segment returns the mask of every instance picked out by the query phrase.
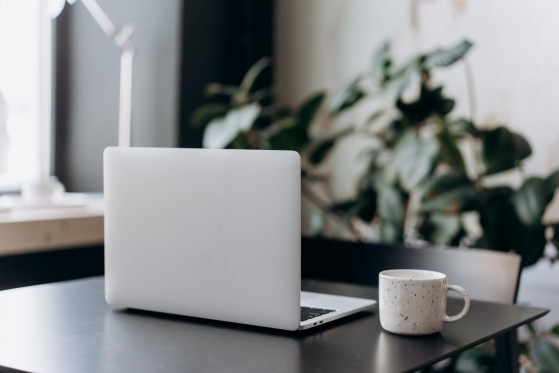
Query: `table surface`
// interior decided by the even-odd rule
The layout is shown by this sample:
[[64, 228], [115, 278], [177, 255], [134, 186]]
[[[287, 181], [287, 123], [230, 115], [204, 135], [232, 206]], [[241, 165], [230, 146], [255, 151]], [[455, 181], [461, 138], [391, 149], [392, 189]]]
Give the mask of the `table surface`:
[[[141, 311], [119, 311], [110, 308], [104, 301], [104, 280], [100, 277], [9, 290], [0, 292], [0, 367], [27, 371], [54, 372], [170, 372], [177, 371], [239, 372], [383, 372], [414, 371], [545, 315], [547, 309], [473, 301], [468, 315], [460, 321], [446, 324], [442, 332], [430, 336], [416, 337], [399, 336], [381, 330], [377, 312], [366, 312], [317, 328], [302, 332], [285, 332], [262, 328]], [[303, 281], [303, 288], [307, 290], [376, 298], [377, 290], [369, 287], [313, 281]], [[461, 300], [449, 299], [449, 314], [461, 308]]]

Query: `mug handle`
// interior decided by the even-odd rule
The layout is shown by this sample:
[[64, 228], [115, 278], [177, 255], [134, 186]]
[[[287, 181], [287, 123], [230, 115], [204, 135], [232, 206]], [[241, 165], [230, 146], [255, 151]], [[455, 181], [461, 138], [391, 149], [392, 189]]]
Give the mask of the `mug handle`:
[[470, 305], [470, 298], [468, 294], [465, 290], [465, 289], [459, 286], [455, 285], [448, 285], [447, 287], [449, 291], [450, 290], [457, 292], [463, 296], [465, 304], [464, 305], [461, 311], [457, 314], [456, 315], [450, 316], [445, 313], [444, 316], [444, 321], [447, 322], [457, 321], [458, 320], [465, 316], [469, 309]]

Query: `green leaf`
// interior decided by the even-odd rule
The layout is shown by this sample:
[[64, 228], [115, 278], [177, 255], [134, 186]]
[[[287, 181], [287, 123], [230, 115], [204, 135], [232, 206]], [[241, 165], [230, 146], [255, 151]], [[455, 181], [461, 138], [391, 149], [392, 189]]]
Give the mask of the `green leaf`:
[[298, 151], [302, 151], [305, 146], [310, 142], [309, 129], [312, 122], [325, 97], [325, 93], [319, 93], [310, 98], [301, 105], [296, 115], [293, 125], [274, 135], [269, 140], [270, 144], [273, 149], [285, 149]]
[[517, 167], [520, 161], [528, 157], [532, 151], [530, 145], [524, 137], [511, 131], [504, 127], [499, 127], [492, 130], [479, 130], [479, 137], [482, 142], [482, 157], [485, 165], [487, 174], [497, 173]]
[[384, 115], [384, 110], [378, 110], [369, 116], [365, 123], [369, 125], [370, 124], [374, 123], [377, 120]]
[[246, 105], [233, 110], [229, 111], [225, 117], [221, 118], [215, 119], [209, 123], [204, 132], [203, 139], [203, 146], [207, 148], [224, 148], [234, 140], [240, 132], [247, 132], [252, 126], [260, 112], [261, 108], [258, 104], [255, 103]]
[[280, 120], [289, 117], [293, 117], [294, 113], [293, 109], [289, 107], [285, 106], [279, 106], [273, 105], [271, 106], [265, 107], [262, 112], [262, 116], [266, 116], [271, 118], [273, 122], [274, 121]]
[[394, 183], [398, 182], [406, 191], [410, 191], [416, 187], [432, 173], [437, 163], [439, 152], [439, 144], [432, 139], [421, 139], [413, 128], [405, 131], [397, 142], [391, 156], [383, 170], [383, 176], [386, 182], [390, 183]]
[[293, 117], [289, 118], [285, 118], [276, 123], [282, 129], [269, 137], [268, 141], [272, 150], [293, 150], [298, 151], [308, 143], [309, 138], [306, 132], [298, 128], [297, 127], [297, 122], [296, 118]]
[[479, 132], [472, 121], [465, 119], [457, 119], [447, 123], [446, 127], [451, 136], [455, 138], [462, 139], [468, 135], [472, 135], [476, 136]]
[[459, 60], [463, 58], [473, 45], [469, 40], [464, 40], [449, 48], [443, 49], [438, 49], [423, 56], [423, 65], [428, 71], [436, 67], [444, 67], [449, 66], [453, 64]]
[[404, 208], [405, 192], [396, 187], [385, 183], [379, 180], [376, 185], [377, 193], [377, 201], [378, 211], [382, 221], [403, 226], [404, 222]]
[[256, 79], [258, 78], [265, 68], [271, 65], [271, 59], [267, 57], [264, 57], [260, 59], [253, 65], [251, 67], [244, 76], [239, 88], [239, 94], [246, 96], [250, 94], [254, 86]]
[[431, 243], [441, 245], [456, 245], [465, 233], [458, 215], [443, 213], [433, 213], [428, 215], [420, 225], [418, 231], [424, 239]]
[[403, 243], [403, 226], [400, 224], [393, 223], [385, 221], [380, 221], [380, 227], [379, 231], [380, 235], [380, 241], [384, 243], [394, 244], [399, 243], [399, 244]]
[[380, 225], [379, 230], [381, 242], [388, 243], [403, 243], [403, 233], [405, 213], [404, 211], [405, 201], [407, 197], [406, 193], [395, 186], [387, 184], [380, 179], [376, 180], [377, 202], [377, 210]]
[[504, 186], [483, 190], [479, 193], [480, 201], [479, 211], [480, 217], [480, 224], [483, 230], [483, 244], [482, 248], [486, 248], [499, 251], [510, 251], [510, 237], [517, 220], [515, 211], [511, 201], [514, 191], [509, 187]]
[[349, 83], [349, 84], [333, 95], [330, 105], [330, 110], [333, 115], [337, 115], [343, 111], [353, 106], [366, 96], [365, 92], [360, 86], [362, 76], [358, 76], [358, 77]]
[[521, 222], [526, 225], [533, 225], [540, 224], [543, 215], [549, 200], [547, 196], [547, 187], [545, 182], [542, 178], [532, 177], [526, 180], [520, 188], [513, 194], [512, 199], [513, 205]]
[[409, 60], [398, 68], [393, 71], [385, 78], [381, 85], [382, 91], [389, 101], [392, 101], [401, 96], [404, 89], [409, 84], [411, 76], [420, 69], [420, 59], [416, 57]]
[[230, 143], [228, 147], [235, 149], [253, 149], [253, 147], [250, 143], [247, 137], [247, 134], [243, 132], [239, 132], [232, 142]]
[[559, 324], [554, 325], [551, 329], [551, 332], [556, 335], [559, 336]]
[[191, 125], [196, 128], [197, 127], [201, 127], [207, 124], [213, 120], [217, 118], [221, 117], [225, 115], [229, 109], [229, 105], [223, 104], [208, 104], [198, 108], [192, 113], [191, 118]]
[[547, 192], [549, 199], [548, 203], [550, 202], [557, 188], [559, 188], [559, 170], [557, 170], [546, 177], [545, 181]]
[[553, 226], [552, 224], [553, 231], [553, 235], [551, 238], [551, 243], [556, 247], [554, 248], [559, 249], [559, 224], [554, 224]]
[[353, 128], [349, 128], [342, 131], [335, 135], [330, 138], [319, 141], [314, 147], [310, 153], [309, 160], [313, 165], [317, 165], [321, 163], [326, 157], [332, 149], [338, 140], [354, 132]]
[[386, 41], [375, 51], [372, 63], [372, 71], [373, 75], [378, 77], [382, 83], [388, 78], [389, 73], [389, 69], [391, 65], [390, 50], [390, 42]]
[[509, 249], [511, 249], [522, 256], [522, 266], [525, 267], [535, 264], [543, 255], [547, 241], [545, 235], [546, 228], [543, 224], [529, 226], [518, 223], [513, 225], [512, 230], [510, 233], [510, 245]]
[[352, 217], [356, 215], [355, 210], [356, 212], [355, 207], [359, 202], [359, 200], [350, 200], [348, 201], [338, 202], [329, 207], [331, 211], [332, 211], [343, 215]]
[[287, 118], [281, 121], [286, 124], [285, 129], [269, 138], [270, 148], [276, 150], [292, 150], [299, 151], [308, 143], [309, 139], [308, 135], [304, 132], [297, 129], [295, 123], [296, 125], [296, 120], [291, 118]]
[[378, 135], [378, 138], [382, 140], [388, 148], [394, 147], [396, 143], [403, 135], [405, 131], [411, 128], [408, 122], [400, 119], [396, 119], [391, 122], [383, 132]]
[[512, 198], [514, 191], [508, 187], [497, 187], [482, 191], [481, 196], [480, 211], [480, 224], [484, 231], [483, 247], [495, 250], [507, 252], [513, 250], [522, 256], [522, 266], [528, 266], [534, 264], [542, 257], [546, 243], [545, 231], [546, 227], [542, 224], [530, 225], [526, 225], [521, 222], [513, 205]]
[[250, 101], [261, 101], [268, 98], [272, 98], [276, 92], [276, 89], [272, 87], [273, 88], [268, 88], [262, 89], [248, 95], [249, 102]]
[[442, 211], [444, 212], [455, 213], [473, 210], [479, 208], [479, 193], [473, 182], [468, 178], [466, 174], [455, 170], [433, 177], [425, 186], [425, 190], [422, 197], [422, 204], [419, 209], [423, 212]]
[[441, 161], [447, 164], [453, 168], [460, 171], [464, 173], [466, 172], [466, 168], [464, 160], [460, 151], [456, 143], [455, 139], [446, 128], [443, 128], [438, 135], [440, 147]]
[[559, 349], [555, 345], [550, 342], [546, 340], [536, 340], [530, 350], [530, 355], [540, 373], [549, 373], [558, 372], [559, 362]]
[[459, 354], [454, 368], [456, 372], [497, 372], [497, 361], [495, 353], [483, 347], [474, 347]]
[[358, 182], [357, 186], [359, 195], [366, 194], [370, 191], [375, 191], [377, 188], [377, 184], [379, 181], [379, 170], [375, 163], [372, 162], [362, 176]]
[[330, 208], [332, 211], [343, 214], [346, 220], [348, 220], [354, 217], [358, 217], [362, 220], [366, 222], [372, 221], [376, 214], [377, 208], [377, 204], [376, 195], [374, 192], [366, 195], [361, 195], [358, 199], [354, 200], [341, 202], [334, 205]]
[[323, 211], [317, 209], [312, 212], [309, 224], [310, 226], [310, 232], [312, 236], [321, 236], [326, 226], [326, 217]]
[[390, 76], [388, 81], [386, 81], [384, 85], [386, 88], [388, 84], [392, 84], [396, 83], [401, 84], [409, 79], [412, 74], [420, 70], [422, 61], [420, 57], [413, 57], [407, 61], [398, 68], [393, 71]]
[[445, 98], [442, 93], [442, 87], [431, 89], [426, 83], [422, 83], [418, 100], [410, 103], [406, 103], [399, 97], [395, 105], [405, 118], [411, 122], [416, 124], [421, 122], [433, 115], [444, 117], [454, 108], [455, 102], [451, 99]]
[[204, 92], [205, 97], [211, 97], [219, 95], [230, 96], [234, 96], [238, 94], [238, 87], [234, 86], [226, 85], [221, 85], [223, 84], [213, 82], [206, 85]]
[[478, 192], [473, 184], [452, 189], [427, 200], [423, 204], [420, 208], [420, 211], [424, 213], [437, 211], [451, 213], [456, 213], [474, 210], [479, 206], [478, 197]]
[[299, 110], [297, 117], [298, 117], [298, 121], [297, 126], [304, 129], [308, 132], [311, 124], [323, 101], [326, 96], [326, 93], [323, 92], [316, 94], [303, 103]]
[[381, 86], [381, 91], [387, 102], [393, 102], [403, 95], [404, 89], [409, 86], [411, 78], [411, 72], [401, 75], [395, 75], [389, 76]]
[[314, 148], [309, 157], [310, 162], [314, 165], [320, 164], [326, 157], [335, 145], [335, 139], [333, 138], [331, 139], [323, 140]]
[[425, 186], [425, 190], [423, 194], [422, 201], [426, 201], [444, 193], [450, 191], [463, 187], [474, 186], [473, 182], [468, 177], [465, 173], [457, 170], [450, 170], [448, 172], [436, 175], [427, 182]]

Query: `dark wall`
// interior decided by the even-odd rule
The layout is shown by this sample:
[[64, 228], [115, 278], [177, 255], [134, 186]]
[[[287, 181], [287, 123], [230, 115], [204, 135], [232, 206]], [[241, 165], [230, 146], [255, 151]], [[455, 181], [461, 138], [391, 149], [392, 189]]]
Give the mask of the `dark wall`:
[[[201, 130], [195, 130], [190, 127], [190, 116], [195, 108], [206, 102], [203, 92], [206, 83], [213, 82], [237, 85], [251, 65], [263, 56], [273, 56], [273, 0], [198, 0], [194, 1], [185, 1], [183, 9], [183, 37], [181, 78], [180, 145], [184, 147], [201, 147]], [[265, 84], [271, 84], [272, 74], [268, 70]]]
[[[55, 99], [54, 108], [55, 146], [55, 173], [70, 191], [102, 191], [102, 154], [105, 147], [117, 144], [120, 54], [118, 49], [95, 22], [82, 3], [78, 1], [72, 6], [67, 5], [55, 24], [56, 45], [55, 56]], [[135, 26], [133, 42], [137, 52], [134, 61], [132, 111], [132, 145], [170, 147], [178, 145], [178, 104], [182, 11], [182, 0], [96, 0], [118, 28], [129, 23]]]

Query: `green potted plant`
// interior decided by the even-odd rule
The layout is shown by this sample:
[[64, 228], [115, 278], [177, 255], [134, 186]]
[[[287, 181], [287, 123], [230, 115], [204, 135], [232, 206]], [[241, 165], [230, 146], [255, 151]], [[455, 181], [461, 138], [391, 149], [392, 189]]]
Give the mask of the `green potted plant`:
[[[372, 70], [361, 75], [335, 96], [344, 98], [333, 102], [331, 110], [335, 115], [357, 105], [370, 95], [390, 94], [396, 88], [393, 110], [386, 114], [383, 110], [374, 112], [368, 121], [361, 126], [374, 141], [367, 154], [369, 166], [363, 175], [355, 198], [332, 206], [344, 211], [347, 215], [373, 225], [376, 230], [374, 237], [383, 242], [404, 242], [410, 237], [436, 244], [456, 246], [472, 246], [502, 251], [514, 251], [522, 255], [524, 265], [532, 264], [542, 257], [547, 242], [546, 230], [556, 231], [557, 224], [541, 222], [544, 212], [559, 185], [559, 171], [544, 177], [524, 177], [523, 162], [532, 152], [531, 146], [523, 136], [502, 126], [490, 128], [480, 127], [469, 118], [453, 118], [452, 113], [455, 101], [444, 95], [443, 87], [434, 85], [431, 78], [433, 70], [449, 66], [461, 60], [473, 45], [467, 41], [463, 41], [448, 49], [441, 49], [412, 58], [400, 66], [396, 66], [391, 58], [389, 45], [385, 44], [376, 54]], [[420, 76], [419, 92], [416, 98], [408, 102], [402, 100], [401, 90], [414, 74]], [[495, 175], [514, 172], [521, 178], [520, 185], [514, 189], [508, 182], [494, 183]], [[478, 233], [474, 233], [464, 220], [466, 214], [477, 222]], [[372, 93], [362, 89], [366, 84], [377, 87]]]
[[[274, 89], [254, 90], [255, 82], [271, 61], [263, 58], [250, 68], [239, 86], [224, 86], [217, 83], [210, 83], [205, 92], [211, 100], [221, 96], [221, 101], [201, 106], [192, 114], [192, 125], [205, 126], [204, 146], [220, 147], [297, 150], [302, 156], [303, 195], [319, 208], [314, 216], [331, 216], [340, 224], [346, 226], [357, 239], [378, 241], [388, 243], [429, 244], [483, 248], [501, 251], [514, 251], [521, 255], [523, 266], [532, 265], [545, 255], [545, 246], [550, 243], [559, 248], [559, 222], [543, 222], [542, 218], [559, 185], [559, 170], [544, 177], [526, 176], [522, 165], [532, 152], [532, 148], [524, 137], [502, 125], [489, 127], [480, 125], [473, 120], [473, 112], [469, 118], [454, 117], [455, 100], [445, 95], [443, 87], [434, 83], [433, 75], [436, 71], [461, 62], [472, 48], [471, 41], [464, 40], [453, 46], [420, 54], [398, 65], [392, 57], [389, 43], [384, 43], [375, 53], [370, 69], [360, 74], [329, 98], [327, 113], [330, 119], [342, 119], [341, 114], [359, 107], [363, 110], [376, 107], [363, 122], [343, 125], [336, 130], [313, 137], [310, 130], [317, 114], [326, 101], [326, 93], [320, 91], [295, 108], [275, 104]], [[318, 170], [339, 141], [349, 135], [366, 138], [368, 144], [362, 151], [368, 165], [359, 178], [354, 196], [347, 200], [326, 199], [314, 190], [329, 183], [329, 176]], [[559, 358], [559, 351], [548, 338], [558, 332], [556, 327], [549, 333], [538, 333], [526, 347], [527, 355], [541, 367]], [[418, 88], [414, 99], [403, 99], [414, 79]], [[324, 218], [318, 218], [312, 228], [318, 234], [322, 233]], [[515, 175], [516, 183], [500, 180], [502, 175]], [[370, 105], [372, 101], [381, 98], [392, 105]], [[470, 99], [473, 103], [473, 93], [469, 92]]]
[[[414, 57], [397, 66], [391, 56], [389, 43], [385, 43], [375, 53], [371, 69], [359, 75], [330, 99], [329, 114], [333, 117], [382, 95], [392, 99], [393, 106], [374, 111], [365, 122], [349, 125], [337, 131], [313, 138], [308, 131], [327, 95], [323, 92], [313, 95], [296, 108], [278, 105], [273, 101], [274, 88], [254, 91], [255, 83], [262, 71], [271, 64], [265, 57], [251, 67], [239, 86], [226, 86], [216, 83], [208, 84], [206, 92], [209, 98], [225, 97], [227, 102], [210, 103], [199, 108], [192, 115], [193, 126], [205, 126], [203, 146], [266, 149], [289, 149], [299, 151], [304, 159], [302, 173], [306, 184], [328, 180], [324, 175], [316, 173], [316, 166], [321, 164], [340, 139], [351, 134], [368, 138], [372, 144], [365, 149], [368, 166], [361, 177], [354, 198], [343, 201], [323, 201], [307, 186], [302, 189], [321, 209], [322, 213], [338, 216], [358, 237], [393, 243], [426, 241], [433, 244], [472, 246], [502, 251], [512, 250], [523, 256], [523, 265], [530, 265], [542, 257], [547, 240], [546, 231], [553, 231], [551, 243], [559, 241], [558, 223], [542, 223], [542, 217], [559, 184], [559, 171], [554, 172], [546, 177], [524, 177], [523, 162], [532, 152], [531, 146], [523, 136], [502, 126], [491, 128], [480, 127], [469, 118], [453, 118], [452, 113], [455, 102], [444, 94], [443, 87], [434, 85], [432, 79], [433, 70], [450, 66], [462, 60], [473, 45], [465, 40], [449, 48], [436, 50]], [[523, 179], [515, 189], [508, 182], [496, 184], [490, 179], [505, 172], [514, 172]], [[407, 103], [402, 97], [402, 93], [413, 77], [420, 77], [418, 96]], [[478, 232], [473, 232], [466, 222], [466, 215], [477, 223]]]

